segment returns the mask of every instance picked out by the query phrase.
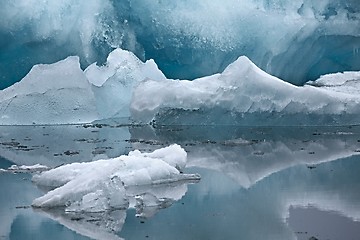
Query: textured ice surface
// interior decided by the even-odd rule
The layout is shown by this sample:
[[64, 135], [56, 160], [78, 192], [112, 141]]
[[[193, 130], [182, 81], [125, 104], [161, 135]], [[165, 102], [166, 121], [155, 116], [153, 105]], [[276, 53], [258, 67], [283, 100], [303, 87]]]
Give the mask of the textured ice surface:
[[337, 92], [342, 92], [351, 94], [356, 95], [360, 95], [360, 90], [359, 86], [360, 80], [360, 72], [344, 72], [342, 73], [337, 73], [325, 75], [320, 77], [318, 80], [309, 82], [307, 84], [323, 88], [324, 89], [331, 90]]
[[129, 107], [133, 89], [138, 83], [147, 78], [158, 79], [165, 79], [165, 77], [157, 67], [154, 61], [150, 60], [145, 63], [141, 62], [135, 55], [130, 52], [116, 48], [109, 56], [106, 66], [99, 67], [94, 64], [90, 66], [83, 72], [80, 68], [79, 57], [71, 57], [53, 64], [45, 65], [35, 65], [24, 79], [10, 87], [0, 91], [0, 125], [64, 124], [86, 123], [101, 119], [116, 118], [121, 117], [126, 118], [130, 118]]
[[143, 64], [133, 53], [119, 49], [117, 49], [109, 54], [106, 65], [100, 67], [95, 64], [90, 65], [85, 71], [85, 73], [90, 83], [94, 84], [93, 89], [95, 95], [97, 110], [102, 119], [118, 117], [130, 117], [129, 106], [132, 95], [132, 91], [139, 83], [141, 81], [147, 78], [156, 79], [166, 79], [153, 60], [149, 60]]
[[69, 124], [116, 118], [124, 118], [147, 124], [153, 121], [159, 124], [217, 124], [248, 125], [314, 125], [359, 124], [357, 106], [359, 102], [358, 85], [358, 72], [348, 72], [324, 76], [318, 80], [302, 87], [298, 87], [265, 73], [246, 57], [241, 57], [231, 64], [221, 73], [191, 81], [166, 79], [153, 60], [142, 63], [133, 53], [116, 48], [109, 56], [105, 66], [90, 65], [84, 72], [80, 69], [78, 58], [72, 57], [51, 65], [38, 65], [20, 82], [0, 92], [0, 124], [7, 125], [56, 124]]
[[124, 187], [171, 183], [186, 180], [198, 180], [199, 176], [195, 174], [181, 174], [177, 168], [181, 168], [185, 166], [187, 153], [180, 146], [176, 145], [171, 145], [169, 147], [157, 150], [151, 153], [142, 153], [137, 150], [130, 152], [128, 156], [121, 156], [117, 158], [86, 163], [75, 163], [62, 166], [34, 176], [33, 180], [38, 186], [55, 188], [43, 196], [38, 198], [33, 201], [33, 206], [45, 208], [60, 207], [66, 207], [66, 211], [74, 211], [97, 212], [114, 209], [127, 208], [129, 201]]
[[35, 65], [23, 80], [4, 90], [0, 91], [0, 124], [5, 125], [56, 124], [84, 122], [88, 122], [98, 119], [99, 117], [96, 111], [94, 94], [91, 90], [91, 86], [82, 70], [80, 68], [79, 59], [76, 57], [69, 57], [69, 58], [50, 65]]
[[50, 1], [22, 0], [3, 0], [0, 12], [0, 89], [20, 80], [34, 64], [55, 62], [70, 55], [80, 55], [83, 67], [94, 62], [104, 62], [108, 53], [114, 48], [119, 47], [130, 50], [143, 60], [153, 58], [168, 77], [192, 79], [222, 71], [229, 64], [241, 55], [245, 55], [263, 69], [272, 74], [294, 83], [303, 83], [309, 79], [314, 80], [322, 74], [347, 70], [359, 70], [359, 51], [360, 45], [359, 14], [360, 10], [358, 0], [325, 0], [316, 2], [307, 0], [229, 0], [225, 2], [218, 0], [188, 0], [179, 2], [136, 0], [121, 1], [107, 0], [94, 0], [87, 2], [79, 0], [60, 0], [55, 3]]
[[[136, 121], [147, 123], [151, 121], [161, 124], [183, 124], [188, 125], [197, 124], [279, 125], [354, 124], [358, 123], [358, 105], [360, 100], [358, 91], [343, 91], [341, 85], [336, 88], [336, 92], [331, 89], [306, 85], [302, 87], [292, 85], [266, 73], [259, 68], [246, 57], [241, 57], [226, 68], [222, 73], [190, 81], [170, 80], [148, 80], [141, 83], [134, 92], [131, 108], [132, 118]], [[354, 89], [356, 89], [358, 81], [353, 81]], [[333, 77], [335, 83], [338, 84], [337, 77]], [[345, 78], [340, 75], [341, 79]]]

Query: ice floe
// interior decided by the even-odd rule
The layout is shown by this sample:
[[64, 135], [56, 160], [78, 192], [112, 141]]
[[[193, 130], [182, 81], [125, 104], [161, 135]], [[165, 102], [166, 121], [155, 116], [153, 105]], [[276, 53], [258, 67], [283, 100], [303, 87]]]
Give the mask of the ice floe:
[[[34, 176], [33, 180], [37, 185], [53, 189], [43, 196], [38, 198], [33, 201], [33, 206], [43, 208], [65, 207], [66, 211], [75, 212], [83, 211], [88, 212], [99, 212], [107, 210], [127, 208], [129, 204], [126, 188], [137, 186], [167, 184], [184, 181], [199, 180], [200, 176], [196, 174], [184, 174], [179, 171], [185, 167], [187, 154], [179, 145], [170, 145], [172, 146], [157, 150], [151, 153], [142, 153], [137, 150], [130, 152], [128, 156], [124, 155], [117, 158], [96, 161], [85, 163], [75, 163], [62, 166], [42, 173]], [[155, 194], [136, 194], [138, 200], [142, 204], [147, 201], [148, 197]], [[161, 205], [163, 197], [156, 203]]]

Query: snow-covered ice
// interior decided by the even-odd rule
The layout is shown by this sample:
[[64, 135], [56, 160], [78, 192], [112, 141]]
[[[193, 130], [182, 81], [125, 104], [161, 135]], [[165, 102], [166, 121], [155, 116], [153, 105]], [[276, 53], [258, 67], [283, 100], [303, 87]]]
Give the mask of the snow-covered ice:
[[[131, 106], [132, 118], [136, 121], [147, 123], [154, 120], [157, 124], [170, 125], [183, 124], [190, 125], [194, 124], [263, 125], [313, 125], [354, 124], [358, 122], [360, 96], [357, 91], [343, 91], [339, 85], [336, 92], [331, 89], [306, 85], [302, 87], [298, 87], [268, 74], [259, 68], [247, 58], [243, 56], [230, 65], [221, 73], [191, 81], [179, 80], [145, 80], [135, 89]], [[326, 82], [332, 80], [339, 84], [338, 78], [334, 77]], [[358, 87], [358, 82], [353, 83]], [[343, 79], [342, 75], [338, 76]]]
[[[66, 207], [66, 211], [75, 212], [83, 211], [88, 212], [100, 212], [106, 210], [127, 208], [129, 204], [129, 198], [126, 189], [133, 186], [150, 186], [156, 184], [167, 184], [189, 180], [199, 180], [200, 176], [196, 174], [183, 174], [180, 172], [186, 164], [187, 153], [178, 145], [172, 145], [165, 148], [156, 150], [151, 153], [142, 153], [137, 150], [130, 152], [128, 156], [124, 155], [116, 158], [85, 163], [75, 163], [62, 166], [42, 173], [34, 176], [33, 180], [37, 185], [54, 189], [43, 196], [38, 198], [33, 201], [33, 206], [43, 208]], [[137, 200], [142, 199], [146, 195], [137, 193]], [[161, 204], [163, 197], [157, 203]]]
[[331, 125], [358, 124], [360, 95], [358, 90], [359, 82], [359, 72], [350, 72], [325, 76], [300, 88], [268, 74], [259, 68], [245, 56], [240, 57], [221, 73], [189, 81], [166, 79], [153, 60], [143, 63], [133, 53], [116, 48], [109, 56], [104, 66], [90, 65], [85, 71], [81, 71], [78, 57], [70, 57], [55, 64], [34, 66], [28, 75], [20, 82], [0, 92], [0, 125], [55, 124], [74, 124], [114, 118], [124, 118], [139, 123], [148, 124], [153, 121], [159, 124], [170, 125], [208, 124], [217, 125]]
[[147, 78], [156, 79], [166, 79], [162, 72], [158, 68], [156, 64], [152, 59], [144, 63], [137, 58], [133, 53], [119, 49], [117, 49], [109, 54], [106, 65], [98, 67], [95, 63], [91, 65], [85, 70], [85, 74], [91, 84], [93, 84], [93, 91], [95, 95], [97, 110], [101, 119], [120, 117], [130, 117], [129, 106], [132, 95], [132, 91], [139, 83], [141, 81]]
[[6, 89], [0, 92], [0, 124], [5, 125], [57, 124], [85, 122], [93, 121], [99, 118], [96, 112], [94, 95], [91, 90], [91, 86], [81, 68], [78, 57], [68, 57], [67, 59], [48, 65], [36, 65], [31, 70], [21, 81]]

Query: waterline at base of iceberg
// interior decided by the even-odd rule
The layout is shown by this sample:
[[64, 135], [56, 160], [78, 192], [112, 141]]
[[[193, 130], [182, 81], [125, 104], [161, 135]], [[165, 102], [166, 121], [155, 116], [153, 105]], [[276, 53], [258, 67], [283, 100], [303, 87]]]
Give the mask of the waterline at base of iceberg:
[[360, 111], [357, 107], [360, 101], [358, 90], [360, 80], [358, 72], [325, 76], [314, 82], [298, 87], [268, 74], [260, 69], [246, 57], [241, 57], [231, 64], [221, 73], [191, 81], [167, 79], [152, 60], [143, 63], [134, 54], [117, 48], [109, 56], [105, 66], [90, 65], [85, 71], [81, 71], [78, 58], [70, 57], [55, 64], [35, 66], [22, 81], [0, 92], [0, 125], [29, 125], [89, 123], [95, 121], [117, 119], [130, 119], [126, 124], [148, 124], [154, 122], [161, 125], [197, 124], [202, 125], [245, 125], [291, 126], [302, 125], [348, 125], [359, 124], [358, 118]]

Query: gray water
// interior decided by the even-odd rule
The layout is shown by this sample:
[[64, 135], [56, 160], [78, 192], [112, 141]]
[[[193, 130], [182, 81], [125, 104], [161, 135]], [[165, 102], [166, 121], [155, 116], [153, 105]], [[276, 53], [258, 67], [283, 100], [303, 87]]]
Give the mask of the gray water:
[[147, 209], [143, 217], [136, 217], [136, 209], [121, 210], [95, 215], [84, 214], [77, 216], [66, 214], [60, 211], [40, 211], [29, 207], [32, 201], [44, 193], [31, 182], [31, 173], [0, 172], [0, 239], [168, 239], [332, 239], [360, 240], [360, 126], [338, 127], [284, 128], [250, 128], [227, 126], [217, 127], [195, 126], [159, 127], [154, 129], [148, 126], [123, 126], [113, 125], [0, 127], [0, 168], [6, 169], [12, 165], [33, 165], [38, 163], [53, 167], [72, 162], [87, 161], [118, 156], [134, 149], [149, 151], [175, 143], [180, 144], [188, 153], [188, 173], [199, 173], [202, 178], [200, 182], [183, 186], [184, 196], [179, 200], [163, 208]]

